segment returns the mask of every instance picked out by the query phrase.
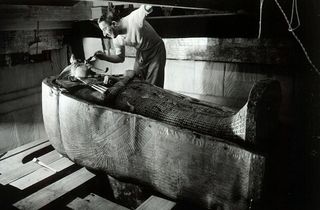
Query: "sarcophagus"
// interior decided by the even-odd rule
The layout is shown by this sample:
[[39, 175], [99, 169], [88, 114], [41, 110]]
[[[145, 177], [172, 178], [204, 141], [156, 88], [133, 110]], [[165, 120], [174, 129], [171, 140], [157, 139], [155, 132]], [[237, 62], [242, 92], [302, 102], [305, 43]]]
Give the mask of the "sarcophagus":
[[112, 101], [107, 101], [97, 92], [85, 85], [66, 83], [65, 88], [61, 88], [61, 81], [57, 83], [56, 77], [51, 77], [44, 80], [42, 86], [42, 102], [45, 127], [50, 140], [56, 150], [78, 164], [92, 169], [101, 170], [115, 177], [128, 179], [141, 184], [149, 186], [161, 193], [173, 199], [192, 201], [206, 208], [241, 209], [247, 209], [259, 201], [264, 177], [265, 157], [257, 152], [262, 143], [272, 136], [273, 127], [275, 123], [280, 97], [280, 88], [277, 82], [268, 80], [257, 83], [252, 89], [245, 106], [238, 111], [216, 106], [153, 86], [147, 83], [137, 80], [132, 81], [122, 89]]

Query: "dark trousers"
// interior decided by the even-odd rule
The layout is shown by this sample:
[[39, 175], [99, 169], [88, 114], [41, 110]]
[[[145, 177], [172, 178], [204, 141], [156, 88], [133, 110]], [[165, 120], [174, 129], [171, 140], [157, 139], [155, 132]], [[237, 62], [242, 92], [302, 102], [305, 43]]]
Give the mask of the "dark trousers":
[[141, 50], [137, 50], [136, 60], [135, 62], [134, 69], [139, 76], [146, 81], [156, 86], [163, 88], [164, 82], [164, 75], [166, 60], [166, 52], [164, 44], [162, 40], [159, 43], [152, 48], [148, 50], [143, 51]]

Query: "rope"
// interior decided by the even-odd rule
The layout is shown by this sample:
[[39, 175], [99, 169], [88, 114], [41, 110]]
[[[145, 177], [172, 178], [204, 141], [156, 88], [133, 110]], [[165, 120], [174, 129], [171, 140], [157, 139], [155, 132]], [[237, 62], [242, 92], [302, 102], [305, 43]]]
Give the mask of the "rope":
[[263, 6], [264, 0], [260, 0], [260, 10], [259, 23], [259, 27], [258, 38], [259, 40], [261, 36], [262, 26], [262, 18]]
[[[284, 17], [289, 27], [288, 29], [292, 34], [293, 36], [299, 44], [303, 51], [309, 63], [319, 76], [320, 76], [320, 73], [318, 68], [314, 65], [307, 52], [304, 46], [300, 40], [297, 36], [294, 31], [297, 27], [296, 27], [293, 29], [292, 30], [291, 24], [288, 19], [286, 15], [278, 1], [279, 0], [274, 0]], [[299, 25], [300, 27], [300, 22], [297, 10], [297, 4], [295, 2], [296, 6], [295, 6]]]
[[[297, 0], [293, 0], [291, 14], [289, 29], [288, 30], [290, 31], [295, 30], [300, 27], [300, 20], [298, 11]], [[294, 11], [296, 13], [297, 21], [297, 26], [294, 28], [292, 28], [293, 19], [294, 15]]]

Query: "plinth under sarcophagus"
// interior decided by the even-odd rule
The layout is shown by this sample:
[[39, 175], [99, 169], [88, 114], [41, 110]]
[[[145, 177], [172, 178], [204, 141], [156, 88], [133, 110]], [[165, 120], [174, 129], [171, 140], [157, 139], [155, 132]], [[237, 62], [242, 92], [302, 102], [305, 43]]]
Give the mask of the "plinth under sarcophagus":
[[[209, 209], [247, 209], [259, 203], [263, 186], [266, 159], [262, 152], [263, 148], [274, 134], [280, 97], [280, 89], [278, 81], [266, 80], [257, 83], [252, 87], [246, 104], [237, 111], [212, 104], [156, 87], [137, 79], [131, 80], [112, 97], [105, 96], [87, 85], [78, 81], [72, 82], [56, 77], [49, 77], [44, 80], [42, 86], [42, 102], [45, 127], [50, 140], [56, 150], [76, 163], [91, 169], [102, 171], [112, 176], [148, 186], [170, 198], [177, 200], [187, 200]], [[90, 79], [90, 83], [102, 84], [96, 79]]]

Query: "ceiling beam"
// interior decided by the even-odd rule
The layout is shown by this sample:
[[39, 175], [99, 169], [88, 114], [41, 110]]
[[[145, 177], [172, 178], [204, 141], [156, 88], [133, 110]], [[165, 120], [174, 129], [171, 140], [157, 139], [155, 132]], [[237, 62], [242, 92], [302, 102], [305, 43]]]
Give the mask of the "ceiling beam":
[[1, 4], [12, 5], [37, 5], [54, 6], [71, 6], [79, 2], [79, 0], [0, 0], [0, 6]]
[[120, 3], [127, 4], [132, 4], [136, 3], [141, 4], [147, 4], [159, 6], [163, 6], [183, 8], [201, 9], [224, 10], [229, 10], [235, 11], [242, 10], [247, 11], [253, 8], [258, 8], [256, 7], [259, 3], [259, 0], [182, 0], [184, 1], [178, 0], [118, 0], [114, 1], [100, 0], [49, 0], [51, 1], [45, 0], [0, 0], [0, 4], [5, 4], [28, 5], [37, 5], [68, 6], [76, 4], [77, 2], [84, 1], [95, 2], [99, 4], [103, 4], [109, 2], [113, 2], [116, 4]]
[[119, 0], [110, 2], [121, 2], [138, 3], [163, 6], [179, 7], [203, 9], [224, 10], [235, 10], [233, 11], [242, 10], [247, 10], [248, 6], [253, 5], [252, 3], [257, 2], [256, 0], [182, 0], [184, 1], [178, 0]]
[[71, 21], [86, 20], [91, 19], [92, 13], [91, 9], [92, 5], [92, 2], [81, 2], [73, 6], [55, 6], [33, 5], [0, 5], [0, 20], [4, 20], [8, 21], [12, 20], [19, 21], [23, 24], [26, 21]]

